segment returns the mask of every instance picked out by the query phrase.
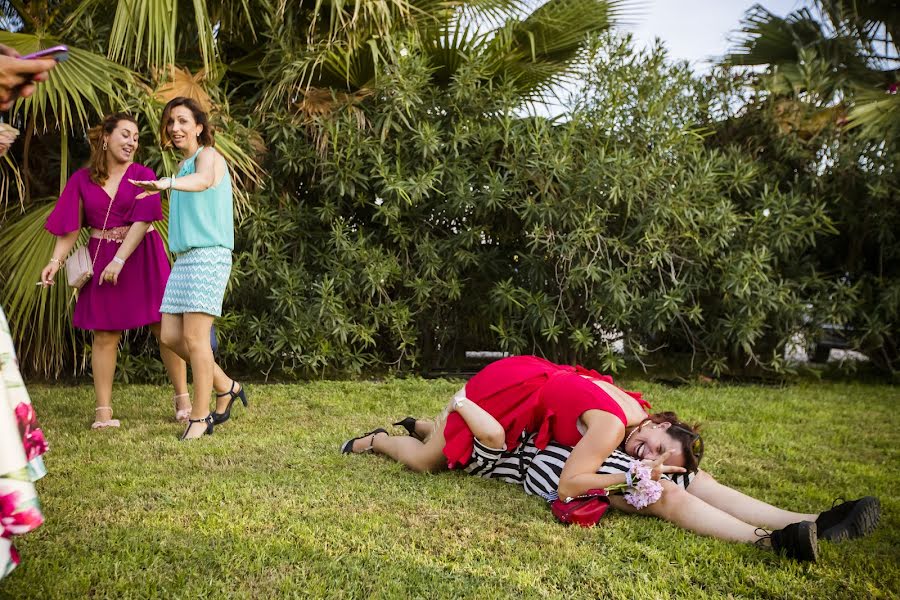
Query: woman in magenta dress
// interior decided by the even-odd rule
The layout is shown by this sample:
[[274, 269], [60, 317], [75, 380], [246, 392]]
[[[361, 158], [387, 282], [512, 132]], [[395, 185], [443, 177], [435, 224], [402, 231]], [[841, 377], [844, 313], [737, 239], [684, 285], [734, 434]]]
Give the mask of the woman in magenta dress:
[[[153, 170], [132, 161], [138, 146], [138, 127], [133, 117], [122, 112], [105, 116], [101, 124], [89, 132], [91, 151], [90, 167], [80, 169], [71, 176], [44, 228], [58, 238], [52, 256], [40, 275], [44, 286], [52, 285], [57, 272], [76, 243], [82, 227], [90, 228], [89, 252], [94, 264], [94, 275], [80, 290], [73, 316], [74, 327], [93, 331], [92, 366], [96, 399], [96, 413], [93, 428], [118, 427], [119, 423], [112, 415], [112, 387], [117, 359], [117, 350], [122, 331], [148, 326], [159, 339], [161, 314], [159, 308], [171, 267], [161, 238], [150, 223], [163, 218], [159, 195], [136, 199], [142, 190], [129, 183], [128, 179], [153, 179]], [[185, 363], [171, 350], [161, 344], [160, 353], [174, 388], [176, 419], [185, 420], [190, 412]]]

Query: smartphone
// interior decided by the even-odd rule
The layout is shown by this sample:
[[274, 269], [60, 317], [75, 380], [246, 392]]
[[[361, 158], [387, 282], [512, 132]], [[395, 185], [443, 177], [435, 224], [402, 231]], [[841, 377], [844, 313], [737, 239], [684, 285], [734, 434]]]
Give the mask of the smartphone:
[[19, 58], [24, 59], [52, 58], [58, 62], [64, 62], [68, 57], [69, 48], [64, 45], [58, 45], [53, 47], [47, 48], [34, 53], [22, 56]]

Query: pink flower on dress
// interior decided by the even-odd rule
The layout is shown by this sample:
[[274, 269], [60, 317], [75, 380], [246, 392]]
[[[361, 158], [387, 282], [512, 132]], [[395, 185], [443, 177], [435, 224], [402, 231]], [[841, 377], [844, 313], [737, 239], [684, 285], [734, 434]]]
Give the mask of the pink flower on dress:
[[0, 527], [2, 527], [0, 534], [4, 537], [23, 534], [31, 531], [35, 529], [43, 523], [43, 517], [39, 510], [35, 508], [30, 508], [23, 510], [19, 510], [16, 503], [18, 495], [15, 491], [8, 494], [0, 495]]
[[40, 428], [28, 429], [23, 437], [23, 442], [26, 453], [27, 460], [30, 461], [45, 453], [48, 449], [48, 444]]
[[29, 427], [36, 424], [36, 414], [30, 403], [23, 402], [16, 406], [15, 413], [19, 422], [20, 426]]

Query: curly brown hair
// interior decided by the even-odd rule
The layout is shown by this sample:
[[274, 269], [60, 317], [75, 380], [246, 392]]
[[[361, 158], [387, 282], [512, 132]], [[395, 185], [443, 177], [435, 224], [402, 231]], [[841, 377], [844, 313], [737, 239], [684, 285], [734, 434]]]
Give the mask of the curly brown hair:
[[91, 151], [90, 158], [90, 179], [102, 187], [109, 178], [109, 174], [104, 145], [104, 136], [109, 135], [113, 132], [121, 121], [128, 121], [138, 126], [137, 120], [130, 114], [122, 111], [105, 115], [100, 124], [89, 129], [88, 136]]

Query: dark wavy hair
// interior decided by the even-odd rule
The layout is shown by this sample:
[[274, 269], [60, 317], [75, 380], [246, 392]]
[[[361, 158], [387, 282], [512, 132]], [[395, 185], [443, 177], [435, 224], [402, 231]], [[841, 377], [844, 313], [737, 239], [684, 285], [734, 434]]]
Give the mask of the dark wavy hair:
[[106, 151], [103, 147], [104, 136], [112, 133], [121, 121], [128, 121], [138, 126], [137, 120], [131, 114], [123, 112], [118, 112], [105, 115], [100, 124], [88, 129], [88, 139], [90, 147], [90, 178], [93, 182], [102, 187], [109, 178], [109, 174], [106, 156]]
[[202, 146], [210, 147], [215, 145], [214, 138], [214, 133], [207, 114], [201, 107], [197, 101], [187, 97], [176, 97], [169, 101], [164, 108], [161, 119], [160, 130], [160, 142], [163, 147], [171, 147], [171, 142], [167, 130], [167, 125], [170, 119], [171, 112], [175, 107], [182, 106], [190, 110], [196, 123], [204, 127], [197, 139]]
[[681, 421], [675, 412], [662, 412], [649, 415], [648, 419], [656, 424], [669, 423], [670, 427], [665, 432], [681, 445], [685, 461], [684, 467], [693, 474], [698, 470], [700, 461], [703, 455], [704, 447], [703, 440], [699, 432], [700, 428], [699, 424], [689, 424]]

